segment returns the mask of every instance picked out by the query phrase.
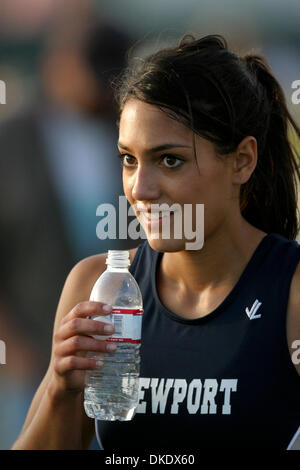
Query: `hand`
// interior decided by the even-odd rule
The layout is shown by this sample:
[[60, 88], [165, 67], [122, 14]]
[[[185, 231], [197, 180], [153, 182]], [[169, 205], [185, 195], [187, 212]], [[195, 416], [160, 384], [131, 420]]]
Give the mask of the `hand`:
[[56, 389], [60, 391], [68, 391], [81, 392], [84, 388], [86, 371], [102, 367], [103, 363], [87, 356], [87, 352], [103, 353], [114, 352], [116, 347], [113, 343], [109, 343], [102, 339], [96, 339], [89, 335], [106, 335], [108, 338], [114, 331], [114, 326], [107, 322], [96, 321], [86, 317], [93, 316], [104, 316], [109, 314], [111, 310], [105, 311], [105, 304], [100, 302], [86, 301], [78, 304], [64, 317], [54, 337], [53, 355], [54, 361], [54, 379]]

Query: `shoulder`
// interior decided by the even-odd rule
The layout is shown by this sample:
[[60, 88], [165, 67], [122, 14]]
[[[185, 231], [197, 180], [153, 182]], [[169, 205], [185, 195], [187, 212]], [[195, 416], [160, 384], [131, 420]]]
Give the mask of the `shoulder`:
[[299, 260], [291, 282], [289, 299], [287, 313], [287, 336], [288, 344], [292, 360], [300, 376], [300, 260]]
[[[77, 287], [84, 292], [89, 295], [94, 284], [98, 278], [104, 271], [106, 268], [106, 263], [107, 253], [102, 253], [102, 254], [91, 256], [83, 259], [76, 264], [71, 271], [68, 277], [68, 282], [72, 282], [73, 286], [77, 291]], [[129, 250], [130, 262], [132, 263], [136, 253], [138, 247]]]
[[[74, 267], [72, 271], [78, 275], [82, 274], [86, 275], [87, 274], [92, 277], [97, 273], [99, 274], [99, 271], [101, 271], [100, 274], [106, 269], [106, 260], [108, 253], [107, 252], [96, 255], [85, 258], [77, 263]], [[139, 247], [136, 247], [129, 250], [130, 263], [132, 262]]]
[[[56, 329], [61, 320], [67, 313], [71, 311], [74, 306], [81, 302], [89, 300], [90, 294], [93, 286], [98, 278], [106, 269], [106, 263], [107, 253], [96, 255], [85, 258], [78, 262], [72, 269], [66, 279], [57, 308], [54, 330]], [[138, 248], [129, 249], [130, 261], [132, 262]]]

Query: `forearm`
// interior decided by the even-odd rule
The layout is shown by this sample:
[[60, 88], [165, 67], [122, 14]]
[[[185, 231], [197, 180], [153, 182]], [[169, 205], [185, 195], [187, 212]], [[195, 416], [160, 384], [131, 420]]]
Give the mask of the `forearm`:
[[83, 414], [82, 393], [58, 393], [50, 384], [47, 388], [37, 411], [29, 424], [21, 433], [17, 440], [12, 447], [13, 450], [57, 450], [82, 449], [82, 422]]

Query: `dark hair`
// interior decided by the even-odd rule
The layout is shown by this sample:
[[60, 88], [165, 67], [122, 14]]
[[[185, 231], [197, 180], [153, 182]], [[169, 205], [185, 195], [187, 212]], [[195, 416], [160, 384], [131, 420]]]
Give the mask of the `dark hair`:
[[291, 239], [295, 239], [298, 232], [297, 191], [297, 182], [300, 178], [299, 169], [288, 134], [290, 124], [300, 139], [300, 131], [288, 110], [282, 88], [273, 75], [264, 57], [250, 53], [242, 57], [228, 50], [226, 41], [221, 35], [208, 35], [198, 40], [189, 35], [181, 40], [178, 46], [164, 49], [139, 62], [125, 73], [118, 91], [119, 108], [121, 112], [127, 99], [136, 98], [150, 104], [156, 105], [187, 125], [196, 133], [212, 142], [218, 154], [223, 155], [234, 151], [243, 138], [249, 135], [256, 137], [258, 145], [258, 160], [256, 168], [247, 183], [241, 186], [240, 195], [240, 206], [242, 214], [248, 222], [267, 233], [274, 232]]

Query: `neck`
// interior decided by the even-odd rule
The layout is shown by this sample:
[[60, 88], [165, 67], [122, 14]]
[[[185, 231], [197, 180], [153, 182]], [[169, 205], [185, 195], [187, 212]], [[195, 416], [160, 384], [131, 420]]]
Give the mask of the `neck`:
[[180, 289], [184, 292], [194, 294], [198, 294], [209, 288], [213, 288], [225, 282], [233, 286], [237, 281], [261, 240], [263, 239], [266, 234], [247, 223], [245, 219], [241, 218], [239, 225], [228, 225], [227, 229], [222, 228], [214, 233], [207, 235], [202, 249], [198, 251], [192, 251], [166, 252], [163, 256], [161, 266], [162, 273], [165, 278], [175, 288]]

